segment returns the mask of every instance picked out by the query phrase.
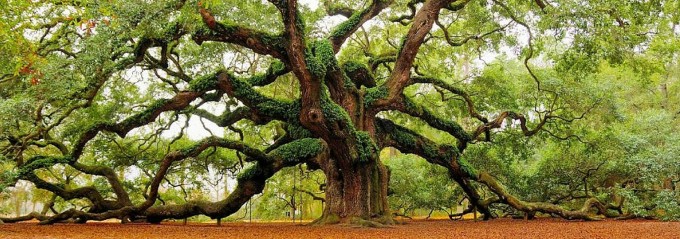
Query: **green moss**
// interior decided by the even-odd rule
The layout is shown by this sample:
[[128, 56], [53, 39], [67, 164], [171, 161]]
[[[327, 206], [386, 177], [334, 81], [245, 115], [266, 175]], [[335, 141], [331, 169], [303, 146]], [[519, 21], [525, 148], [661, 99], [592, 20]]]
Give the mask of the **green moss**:
[[279, 48], [279, 50], [283, 50], [285, 47], [284, 43], [285, 41], [280, 37], [276, 36], [272, 36], [268, 34], [260, 34], [259, 37], [261, 40], [263, 44], [277, 48]]
[[217, 82], [218, 82], [217, 78], [215, 74], [210, 74], [212, 75], [203, 76], [195, 79], [190, 82], [189, 87], [192, 91], [196, 91], [200, 92], [209, 91], [217, 88]]
[[285, 70], [285, 66], [281, 61], [275, 60], [276, 61], [272, 62], [266, 73], [260, 74], [253, 76], [248, 79], [248, 83], [254, 86], [260, 86], [264, 85], [268, 83], [267, 80], [273, 79], [277, 75], [278, 75], [282, 74]]
[[330, 68], [336, 65], [337, 65], [337, 63], [331, 42], [329, 40], [325, 39], [324, 40], [320, 40], [315, 42], [314, 45], [314, 49], [316, 58], [323, 63], [326, 68]]
[[[422, 149], [423, 149], [423, 153], [426, 158], [436, 159], [437, 158], [443, 158], [443, 157], [440, 153], [439, 148], [429, 144], [423, 144]], [[449, 158], [445, 160], [452, 160], [452, 158]]]
[[268, 72], [274, 73], [275, 72], [279, 72], [285, 70], [285, 64], [282, 62], [278, 60], [275, 60], [270, 66], [270, 67], [268, 70]]
[[305, 21], [303, 16], [304, 16], [300, 11], [296, 9], [296, 14], [297, 18], [295, 20], [295, 25], [299, 32], [303, 35], [306, 33], [306, 26]]
[[357, 142], [358, 160], [360, 162], [370, 162], [373, 157], [377, 154], [378, 150], [377, 146], [373, 142], [368, 132], [362, 131], [356, 131], [355, 137]]
[[350, 33], [353, 29], [357, 28], [361, 21], [362, 15], [364, 15], [369, 9], [367, 8], [360, 12], [356, 12], [345, 21], [334, 28], [331, 32], [331, 37], [333, 38], [337, 38], [345, 36]]
[[324, 78], [326, 73], [326, 68], [324, 64], [317, 58], [315, 56], [313, 52], [313, 50], [308, 47], [306, 51], [305, 52], [305, 61], [308, 69], [312, 74], [313, 75], [318, 78]]
[[260, 163], [254, 163], [254, 164], [244, 169], [238, 174], [237, 179], [239, 182], [255, 178], [266, 174], [265, 170], [258, 164]]
[[467, 174], [468, 174], [469, 177], [473, 179], [477, 179], [478, 176], [477, 171], [467, 160], [465, 160], [461, 157], [457, 157], [457, 162], [461, 168], [461, 170]]
[[311, 42], [305, 49], [305, 60], [308, 68], [311, 73], [318, 78], [324, 78], [328, 70], [333, 68], [337, 66], [337, 60], [336, 60], [332, 45], [330, 41], [326, 39]]
[[345, 83], [353, 83], [358, 89], [362, 86], [369, 88], [376, 86], [376, 80], [366, 64], [356, 61], [347, 61], [342, 65], [343, 71], [347, 77], [351, 79], [351, 81]]
[[299, 119], [300, 105], [300, 101], [292, 102], [288, 102], [281, 100], [267, 100], [263, 102], [256, 105], [259, 112], [265, 115], [272, 117], [282, 117], [288, 121], [296, 121]]
[[322, 144], [319, 139], [311, 138], [306, 138], [302, 139], [299, 139], [281, 146], [274, 150], [271, 154], [278, 157], [281, 157], [285, 162], [292, 163], [298, 162], [302, 159], [310, 158], [316, 156], [321, 152], [322, 148]]
[[146, 124], [150, 119], [154, 117], [156, 111], [161, 108], [165, 106], [170, 100], [171, 99], [161, 99], [155, 101], [150, 105], [143, 111], [129, 118], [122, 122], [122, 125], [135, 125]]
[[300, 111], [300, 101], [293, 102], [278, 100], [274, 100], [267, 97], [256, 91], [249, 83], [237, 78], [232, 78], [230, 82], [234, 91], [234, 96], [245, 101], [249, 104], [253, 104], [261, 114], [275, 118], [280, 118], [282, 117], [287, 120], [293, 120], [297, 119]]
[[410, 115], [421, 118], [423, 120], [433, 127], [447, 132], [458, 139], [462, 141], [467, 142], [471, 141], [472, 136], [467, 133], [459, 124], [454, 121], [442, 119], [435, 115], [429, 110], [421, 106], [415, 104], [414, 102], [407, 98], [404, 98], [404, 103]]
[[389, 92], [387, 88], [383, 86], [377, 86], [379, 87], [374, 87], [367, 89], [366, 93], [364, 96], [364, 106], [369, 107], [376, 101], [387, 97]]
[[305, 138], [312, 137], [312, 133], [308, 130], [297, 123], [289, 123], [287, 127], [287, 133], [293, 138]]
[[394, 140], [401, 145], [412, 148], [416, 146], [417, 141], [415, 137], [411, 134], [407, 132], [399, 130], [395, 130], [391, 132], [391, 136], [393, 136], [393, 140]]
[[366, 68], [362, 63], [355, 61], [348, 61], [343, 64], [343, 70], [346, 72], [354, 72], [362, 68]]
[[349, 116], [345, 110], [340, 106], [336, 103], [329, 99], [329, 98], [326, 97], [322, 99], [321, 103], [321, 107], [324, 117], [329, 121], [340, 121], [349, 122], [351, 121]]
[[18, 176], [21, 177], [25, 176], [30, 173], [38, 169], [51, 167], [57, 164], [67, 164], [72, 162], [72, 158], [65, 156], [54, 157], [50, 156], [35, 156], [29, 160], [26, 164], [22, 165], [18, 171]]

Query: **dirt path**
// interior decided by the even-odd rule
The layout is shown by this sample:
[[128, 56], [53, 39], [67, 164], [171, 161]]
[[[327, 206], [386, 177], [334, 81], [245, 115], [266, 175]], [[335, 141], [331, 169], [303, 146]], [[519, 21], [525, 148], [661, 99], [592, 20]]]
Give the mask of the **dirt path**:
[[147, 238], [160, 238], [164, 239], [185, 238], [195, 239], [204, 238], [349, 238], [467, 238], [676, 238], [680, 238], [680, 222], [666, 222], [635, 220], [629, 221], [573, 222], [555, 219], [542, 219], [529, 221], [504, 219], [485, 222], [436, 220], [428, 221], [407, 221], [407, 225], [401, 225], [390, 228], [377, 229], [369, 228], [356, 228], [345, 226], [332, 226], [318, 227], [304, 226], [287, 223], [224, 223], [219, 227], [213, 224], [192, 224], [188, 226], [172, 223], [165, 223], [161, 225], [102, 223], [90, 223], [83, 225], [64, 225], [40, 226], [33, 223], [8, 224], [0, 225], [0, 238], [24, 239], [28, 238], [45, 239], [68, 238], [98, 239]]

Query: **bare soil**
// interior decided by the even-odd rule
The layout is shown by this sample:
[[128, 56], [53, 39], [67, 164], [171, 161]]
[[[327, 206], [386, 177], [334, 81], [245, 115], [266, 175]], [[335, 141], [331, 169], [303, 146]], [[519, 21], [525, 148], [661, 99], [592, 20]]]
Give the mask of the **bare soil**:
[[0, 225], [0, 238], [17, 239], [31, 238], [42, 239], [73, 238], [93, 239], [154, 238], [170, 239], [181, 238], [197, 239], [202, 238], [350, 238], [499, 238], [680, 238], [680, 222], [666, 222], [639, 220], [620, 221], [610, 220], [595, 222], [580, 222], [557, 219], [541, 219], [528, 221], [507, 219], [499, 219], [489, 221], [407, 220], [405, 225], [399, 225], [388, 228], [359, 228], [345, 225], [323, 226], [306, 226], [290, 223], [224, 223], [220, 226], [213, 224], [192, 224], [186, 225], [170, 222], [159, 225], [141, 224], [91, 223], [82, 225], [66, 224], [43, 226], [32, 223], [25, 223]]

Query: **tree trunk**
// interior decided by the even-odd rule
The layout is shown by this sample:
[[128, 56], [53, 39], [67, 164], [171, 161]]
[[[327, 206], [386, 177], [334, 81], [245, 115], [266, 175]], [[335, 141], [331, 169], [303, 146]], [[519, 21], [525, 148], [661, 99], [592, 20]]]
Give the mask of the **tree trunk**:
[[387, 198], [387, 189], [389, 177], [387, 169], [380, 161], [377, 156], [369, 162], [359, 162], [358, 159], [347, 159], [343, 160], [329, 159], [327, 163], [322, 166], [327, 178], [326, 196], [325, 207], [322, 217], [316, 220], [314, 224], [352, 223], [367, 226], [379, 226], [383, 224], [392, 224], [393, 222], [389, 209]]

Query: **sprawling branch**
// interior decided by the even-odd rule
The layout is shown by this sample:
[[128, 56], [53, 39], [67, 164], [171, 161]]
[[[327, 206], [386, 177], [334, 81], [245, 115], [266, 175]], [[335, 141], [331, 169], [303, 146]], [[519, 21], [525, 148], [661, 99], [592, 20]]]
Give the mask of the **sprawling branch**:
[[349, 15], [347, 20], [334, 28], [331, 33], [330, 38], [335, 52], [338, 52], [341, 47], [348, 37], [350, 36], [358, 29], [367, 21], [373, 18], [377, 15], [384, 9], [391, 4], [393, 0], [373, 0], [371, 4], [366, 8], [358, 12], [353, 12], [350, 17]]
[[481, 203], [481, 198], [468, 179], [476, 176], [475, 169], [466, 161], [461, 158], [460, 153], [456, 147], [445, 145], [439, 145], [432, 141], [411, 130], [385, 119], [376, 119], [376, 125], [380, 139], [381, 147], [394, 147], [405, 153], [415, 154], [420, 156], [431, 163], [439, 165], [447, 169], [452, 179], [456, 181], [467, 195], [473, 205], [486, 216], [483, 218], [488, 219], [492, 216], [487, 204]]
[[220, 147], [233, 149], [243, 153], [252, 158], [258, 162], [265, 162], [269, 160], [269, 157], [260, 151], [247, 145], [240, 141], [236, 141], [212, 137], [205, 139], [191, 147], [178, 151], [173, 152], [165, 156], [161, 164], [159, 169], [151, 182], [149, 189], [149, 193], [146, 201], [140, 205], [136, 207], [136, 211], [143, 211], [153, 205], [158, 195], [158, 190], [161, 183], [173, 163], [183, 160], [190, 157], [196, 157], [206, 149], [212, 147]]
[[321, 158], [327, 157], [327, 147], [324, 142], [316, 139], [302, 139], [284, 145], [268, 154], [268, 160], [265, 162], [258, 162], [253, 165], [240, 174], [237, 180], [238, 184], [234, 190], [226, 199], [217, 202], [195, 201], [188, 202], [182, 205], [171, 205], [155, 206], [148, 209], [145, 213], [149, 222], [159, 222], [164, 219], [173, 218], [179, 219], [201, 214], [214, 218], [222, 218], [232, 214], [236, 211], [255, 194], [260, 193], [264, 189], [265, 181], [272, 176], [282, 168], [296, 165], [310, 160], [317, 161]]
[[[327, 147], [323, 141], [312, 139], [301, 139], [282, 146], [267, 154], [259, 150], [252, 148], [240, 141], [235, 141], [212, 137], [203, 140], [190, 147], [167, 154], [163, 160], [151, 183], [147, 198], [141, 205], [112, 208], [100, 213], [83, 212], [76, 210], [69, 210], [54, 216], [42, 222], [48, 224], [73, 218], [83, 221], [92, 220], [105, 220], [111, 218], [131, 217], [140, 214], [145, 215], [150, 222], [158, 222], [166, 218], [185, 218], [195, 215], [202, 214], [217, 218], [228, 216], [237, 210], [253, 195], [261, 192], [264, 187], [264, 182], [282, 167], [291, 166], [310, 160], [326, 157], [327, 153]], [[221, 147], [233, 149], [243, 153], [255, 161], [254, 165], [246, 170], [239, 176], [237, 189], [225, 200], [213, 203], [207, 202], [189, 202], [183, 205], [152, 206], [158, 197], [158, 190], [172, 164], [178, 161], [197, 156], [209, 147]]]
[[286, 56], [285, 51], [281, 43], [284, 42], [282, 36], [274, 36], [267, 33], [232, 24], [218, 22], [210, 12], [204, 8], [200, 8], [199, 11], [203, 21], [205, 23], [209, 30], [197, 31], [193, 36], [194, 41], [200, 44], [205, 41], [216, 41], [230, 43], [245, 47], [252, 50], [257, 53], [265, 55], [270, 55], [274, 57], [286, 61]]
[[128, 118], [119, 123], [99, 123], [87, 129], [80, 137], [72, 147], [71, 156], [73, 159], [77, 159], [82, 153], [86, 143], [96, 136], [101, 131], [113, 132], [123, 137], [132, 129], [145, 125], [153, 121], [162, 113], [168, 111], [185, 109], [194, 100], [198, 98], [206, 92], [204, 91], [197, 90], [199, 91], [184, 91], [180, 92], [172, 98], [159, 100], [150, 105], [147, 109]]
[[555, 117], [548, 114], [541, 118], [541, 119], [534, 129], [529, 129], [527, 125], [526, 119], [524, 115], [520, 114], [510, 111], [503, 112], [495, 119], [478, 127], [473, 134], [472, 139], [476, 139], [483, 133], [487, 132], [492, 129], [496, 128], [500, 128], [505, 119], [508, 118], [520, 121], [520, 128], [525, 136], [533, 136], [541, 130], [548, 120]]
[[36, 212], [32, 212], [28, 214], [23, 216], [22, 216], [10, 218], [8, 217], [0, 217], [0, 224], [4, 222], [5, 223], [15, 223], [19, 222], [32, 220], [35, 219], [40, 221], [47, 220], [48, 217], [42, 214]]
[[566, 219], [598, 220], [600, 219], [589, 214], [590, 209], [594, 207], [598, 210], [598, 214], [602, 215], [606, 214], [607, 207], [595, 198], [591, 198], [585, 201], [583, 206], [581, 209], [572, 211], [564, 209], [554, 204], [537, 202], [525, 202], [508, 193], [492, 176], [485, 172], [481, 172], [477, 178], [477, 181], [485, 185], [499, 197], [500, 201], [509, 205], [518, 210], [523, 211], [528, 214], [534, 214], [535, 212], [539, 212], [557, 215]]
[[459, 140], [459, 146], [465, 144], [473, 139], [457, 122], [451, 120], [447, 120], [437, 116], [432, 112], [428, 109], [414, 102], [405, 96], [401, 96], [402, 101], [394, 107], [398, 110], [414, 117], [416, 117], [422, 120], [432, 127], [446, 132], [450, 134]]
[[484, 123], [488, 123], [488, 119], [482, 116], [477, 112], [475, 108], [474, 103], [468, 93], [461, 89], [445, 82], [443, 80], [431, 77], [427, 77], [415, 76], [417, 77], [412, 77], [411, 82], [414, 83], [422, 83], [431, 84], [438, 87], [442, 88], [458, 96], [462, 97], [466, 104], [469, 114], [473, 117]]
[[120, 180], [113, 170], [110, 167], [98, 165], [96, 166], [87, 165], [77, 162], [71, 164], [71, 166], [78, 170], [87, 174], [93, 175], [97, 175], [105, 177], [111, 186], [111, 187], [117, 198], [118, 203], [121, 205], [132, 205], [132, 203], [127, 192], [124, 188]]
[[218, 116], [211, 113], [205, 110], [201, 109], [194, 109], [190, 111], [192, 114], [208, 120], [214, 123], [220, 127], [227, 127], [243, 119], [247, 119], [252, 121], [258, 124], [264, 124], [272, 120], [270, 119], [259, 115], [255, 112], [246, 106], [242, 106], [230, 111], [226, 111], [222, 114]]
[[423, 42], [426, 36], [430, 31], [435, 21], [439, 17], [440, 9], [445, 7], [453, 1], [450, 0], [431, 0], [426, 2], [421, 9], [417, 12], [412, 24], [402, 44], [402, 47], [399, 52], [397, 58], [394, 68], [388, 79], [382, 87], [388, 90], [386, 98], [376, 101], [375, 104], [379, 106], [386, 106], [394, 102], [400, 97], [401, 93], [406, 86], [410, 78], [411, 70], [414, 61], [419, 49]]
[[347, 7], [338, 5], [338, 4], [328, 0], [323, 0], [325, 1], [322, 1], [324, 9], [329, 16], [341, 15], [346, 17], [349, 18], [356, 12], [354, 9]]
[[[219, 89], [228, 95], [237, 99], [253, 111], [256, 115], [284, 121], [297, 121], [300, 108], [300, 104], [296, 102], [287, 102], [275, 100], [265, 96], [258, 92], [246, 81], [232, 75], [225, 71], [223, 71], [217, 74], [217, 79], [216, 84]], [[225, 124], [238, 118], [231, 118], [232, 114], [227, 116]], [[248, 114], [245, 111], [235, 113]], [[238, 117], [238, 115], [233, 115], [234, 117]]]

